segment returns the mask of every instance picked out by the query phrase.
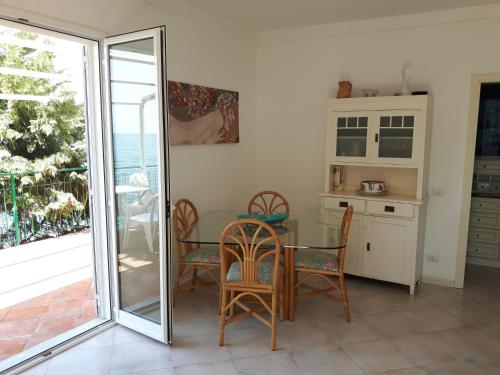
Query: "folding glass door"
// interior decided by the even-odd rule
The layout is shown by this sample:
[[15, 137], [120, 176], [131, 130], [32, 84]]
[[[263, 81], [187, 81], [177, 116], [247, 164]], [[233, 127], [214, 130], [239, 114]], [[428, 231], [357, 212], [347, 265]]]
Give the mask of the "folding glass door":
[[168, 342], [170, 323], [167, 264], [169, 244], [168, 231], [168, 173], [165, 111], [166, 107], [165, 46], [165, 28], [161, 27], [108, 38], [104, 41], [107, 91], [106, 99], [107, 113], [109, 212], [111, 231], [111, 250], [114, 270], [114, 310], [116, 322], [163, 342]]

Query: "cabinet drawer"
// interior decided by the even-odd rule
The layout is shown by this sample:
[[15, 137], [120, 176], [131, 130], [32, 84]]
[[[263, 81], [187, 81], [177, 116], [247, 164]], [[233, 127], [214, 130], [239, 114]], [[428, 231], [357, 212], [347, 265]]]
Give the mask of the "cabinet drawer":
[[496, 214], [491, 214], [480, 212], [482, 213], [476, 212], [471, 212], [470, 217], [470, 225], [485, 227], [489, 227], [496, 228], [500, 227], [500, 215]]
[[468, 234], [468, 241], [486, 242], [495, 244], [500, 243], [500, 231], [496, 230], [482, 228], [470, 227]]
[[396, 203], [377, 201], [367, 201], [367, 212], [373, 214], [389, 216], [401, 217], [412, 218], [414, 213], [413, 205], [409, 204], [401, 203]]
[[498, 259], [498, 246], [494, 245], [482, 244], [469, 243], [467, 249], [467, 253], [470, 257], [471, 256], [490, 259]]
[[351, 198], [329, 197], [325, 197], [323, 201], [323, 205], [325, 209], [345, 210], [349, 205], [353, 205], [353, 212], [364, 212], [365, 208], [365, 200]]
[[471, 200], [471, 210], [479, 210], [496, 211], [500, 211], [500, 199], [476, 198], [473, 197]]

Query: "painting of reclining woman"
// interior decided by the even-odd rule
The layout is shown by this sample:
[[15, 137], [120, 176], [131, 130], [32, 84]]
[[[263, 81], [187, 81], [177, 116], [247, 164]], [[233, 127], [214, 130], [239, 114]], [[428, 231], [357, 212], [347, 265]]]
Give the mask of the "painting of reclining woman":
[[168, 81], [169, 115], [169, 137], [171, 145], [192, 144], [210, 144], [239, 143], [239, 137], [238, 92], [231, 91], [172, 81]]

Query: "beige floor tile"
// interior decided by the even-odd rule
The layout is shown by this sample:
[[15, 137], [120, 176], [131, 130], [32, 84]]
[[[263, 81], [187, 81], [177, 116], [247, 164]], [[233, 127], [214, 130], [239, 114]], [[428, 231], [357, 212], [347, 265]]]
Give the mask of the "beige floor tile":
[[424, 368], [420, 367], [413, 367], [409, 368], [401, 369], [389, 371], [382, 373], [384, 375], [428, 375], [428, 373]]
[[384, 339], [347, 344], [342, 346], [344, 350], [349, 356], [361, 369], [367, 373], [373, 373], [405, 368], [414, 367], [415, 363], [397, 348], [394, 344], [389, 341]]
[[350, 304], [352, 311], [359, 315], [374, 314], [383, 313], [393, 311], [393, 307], [390, 302], [388, 296], [381, 294], [366, 296], [356, 297], [352, 297], [350, 300]]
[[278, 325], [278, 336], [281, 347], [282, 346], [288, 351], [292, 351], [317, 347], [321, 347], [334, 349], [338, 346], [331, 336], [317, 322], [309, 321], [299, 322], [301, 321], [285, 321]]
[[[271, 330], [264, 326], [257, 329], [252, 329], [240, 330], [232, 332], [227, 332], [225, 335], [225, 346], [228, 350], [231, 358], [236, 358], [261, 355], [271, 353]], [[277, 349], [281, 350], [281, 345], [280, 341], [277, 341]]]
[[486, 368], [482, 367], [474, 362], [469, 360], [457, 360], [455, 361], [442, 363], [426, 366], [424, 368], [428, 373], [430, 375], [492, 375]]
[[204, 334], [219, 333], [220, 317], [216, 311], [208, 312], [202, 311], [204, 312], [187, 312], [183, 315], [177, 314], [174, 317], [174, 324], [173, 328], [175, 336], [181, 337], [186, 336], [190, 336]]
[[432, 364], [434, 363], [447, 362], [460, 359], [459, 354], [449, 345], [432, 333], [423, 333], [425, 334], [420, 334], [396, 337], [391, 340], [397, 347], [415, 362], [419, 366]]
[[173, 373], [173, 369], [170, 367], [161, 369], [153, 370], [147, 370], [136, 372], [130, 373], [126, 373], [126, 375], [172, 375]]
[[[340, 303], [334, 302], [323, 297], [319, 296], [304, 299], [297, 302], [295, 308], [295, 321], [314, 320], [314, 321], [323, 320], [325, 321], [332, 320], [344, 319], [344, 312], [343, 307]], [[351, 307], [351, 315], [355, 316], [359, 315]]]
[[146, 342], [150, 342], [154, 341], [154, 340], [137, 332], [119, 325], [115, 327], [114, 345], [119, 345], [135, 343]]
[[315, 348], [313, 349], [303, 350], [291, 352], [290, 355], [296, 365], [302, 374], [315, 375], [329, 375], [333, 374], [338, 375], [364, 375], [363, 371], [340, 349]]
[[80, 375], [105, 375], [109, 374], [111, 358], [113, 350], [113, 347], [109, 346], [107, 347], [80, 349], [73, 348], [62, 353], [50, 359], [48, 368], [45, 374], [48, 375], [59, 375], [63, 374]]
[[483, 333], [479, 328], [468, 327], [436, 332], [439, 337], [450, 345], [453, 349], [462, 354], [464, 358], [479, 360], [486, 355], [496, 353], [500, 353], [500, 343]]
[[172, 349], [172, 357], [174, 366], [181, 366], [185, 365], [205, 363], [222, 361], [231, 359], [228, 348], [227, 346], [218, 346], [219, 336], [218, 334], [203, 335], [174, 338]]
[[396, 311], [380, 314], [374, 314], [365, 316], [366, 321], [385, 337], [393, 337], [403, 335], [407, 335], [424, 332], [424, 329], [420, 322], [403, 312]]
[[351, 320], [351, 322], [340, 321], [318, 321], [318, 324], [339, 344], [341, 344], [378, 339], [380, 339], [384, 336], [362, 317], [356, 317]]
[[78, 345], [76, 348], [89, 348], [105, 346], [113, 346], [115, 339], [115, 331], [116, 327], [111, 327], [105, 331], [94, 336]]
[[490, 337], [500, 342], [500, 323], [493, 323], [495, 324], [482, 325], [478, 326], [478, 328]]
[[220, 362], [210, 363], [204, 364], [192, 365], [177, 367], [173, 368], [173, 374], [176, 375], [233, 375], [237, 375], [236, 369], [232, 361], [224, 361]]
[[403, 313], [416, 321], [417, 321], [424, 331], [433, 331], [449, 329], [462, 327], [466, 324], [458, 318], [451, 314], [445, 311], [438, 307], [432, 307], [430, 308], [419, 309], [407, 311]]
[[110, 374], [112, 375], [123, 374], [131, 372], [136, 372], [163, 369], [171, 367], [171, 355], [169, 346], [155, 341], [149, 342], [137, 342], [129, 344], [115, 345], [113, 349]]
[[466, 323], [472, 325], [476, 325], [483, 324], [500, 322], [500, 315], [494, 311], [488, 308], [483, 306], [478, 302], [464, 302], [466, 303], [450, 304], [442, 306], [443, 309], [448, 312], [459, 318]]
[[289, 375], [300, 374], [295, 364], [288, 353], [273, 353], [271, 354], [253, 357], [246, 357], [233, 360], [239, 375], [270, 375], [285, 374]]

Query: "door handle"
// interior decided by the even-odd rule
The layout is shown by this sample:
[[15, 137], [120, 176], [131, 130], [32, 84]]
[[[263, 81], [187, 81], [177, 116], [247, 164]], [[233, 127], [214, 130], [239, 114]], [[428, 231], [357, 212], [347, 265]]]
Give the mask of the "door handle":
[[370, 242], [367, 242], [366, 248], [367, 246], [367, 251], [370, 251], [371, 249], [371, 247]]
[[375, 135], [375, 142], [377, 143], [379, 140], [379, 135], [377, 132]]
[[339, 207], [348, 207], [348, 202], [346, 201], [343, 201], [339, 202]]
[[393, 206], [385, 206], [384, 209], [385, 212], [389, 212], [394, 213], [395, 211], [395, 207]]

